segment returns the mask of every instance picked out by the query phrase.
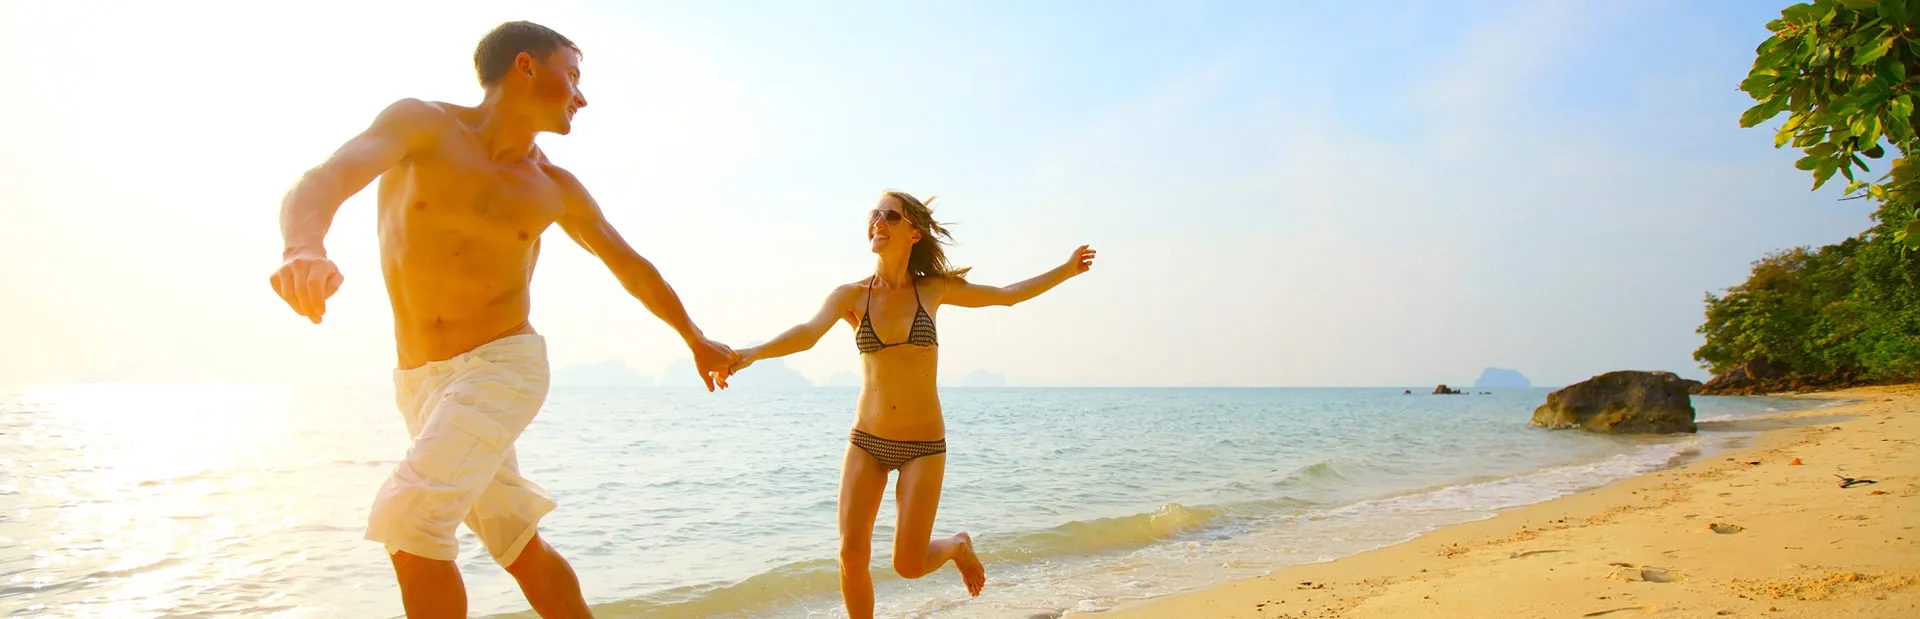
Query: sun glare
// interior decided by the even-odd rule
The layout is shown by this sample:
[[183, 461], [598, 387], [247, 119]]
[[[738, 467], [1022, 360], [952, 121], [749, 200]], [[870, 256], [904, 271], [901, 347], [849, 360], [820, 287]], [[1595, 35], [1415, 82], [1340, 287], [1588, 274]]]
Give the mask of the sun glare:
[[256, 487], [260, 474], [300, 466], [303, 456], [287, 392], [270, 387], [166, 385], [70, 385], [25, 389], [15, 402], [33, 425], [5, 428], [15, 444], [8, 461], [10, 496], [20, 500], [10, 518], [25, 527], [12, 529], [9, 552], [35, 556], [31, 570], [12, 576], [8, 585], [42, 587], [60, 583], [104, 584], [102, 606], [90, 609], [123, 616], [173, 608], [194, 592], [219, 584], [205, 581], [204, 574], [219, 574], [219, 580], [245, 580], [259, 570], [253, 562], [218, 565], [236, 557], [224, 547], [251, 535], [261, 494], [297, 493], [295, 487], [275, 490]]

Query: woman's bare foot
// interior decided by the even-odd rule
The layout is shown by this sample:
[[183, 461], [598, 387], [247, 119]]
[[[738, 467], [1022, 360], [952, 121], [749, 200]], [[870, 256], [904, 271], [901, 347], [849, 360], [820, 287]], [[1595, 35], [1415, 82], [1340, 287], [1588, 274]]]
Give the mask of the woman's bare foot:
[[958, 542], [957, 551], [953, 558], [955, 565], [961, 573], [964, 583], [972, 596], [978, 596], [985, 586], [986, 580], [984, 567], [978, 558], [974, 551], [970, 536], [964, 532], [959, 532], [952, 537]]

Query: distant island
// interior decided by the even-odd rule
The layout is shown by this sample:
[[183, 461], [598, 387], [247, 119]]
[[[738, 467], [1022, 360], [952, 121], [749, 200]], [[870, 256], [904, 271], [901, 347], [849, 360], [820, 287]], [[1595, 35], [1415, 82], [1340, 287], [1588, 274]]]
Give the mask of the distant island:
[[1516, 370], [1492, 367], [1487, 367], [1474, 384], [1474, 388], [1528, 388], [1532, 386], [1530, 380]]
[[671, 362], [660, 372], [659, 387], [699, 387], [704, 388], [704, 383], [699, 377], [691, 358], [681, 358]]
[[[759, 360], [728, 379], [729, 388], [806, 388], [814, 386], [811, 380], [786, 364], [783, 358]], [[691, 358], [681, 358], [669, 363], [662, 375], [661, 386], [688, 386], [704, 388], [705, 384], [695, 369]], [[757, 341], [747, 344], [753, 346], [762, 343]]]
[[783, 359], [776, 358], [759, 361], [729, 378], [729, 388], [757, 388], [764, 387], [787, 388], [806, 388], [814, 386], [812, 381], [796, 370], [788, 366]]
[[554, 372], [551, 381], [552, 386], [571, 387], [655, 387], [653, 378], [636, 372], [629, 366], [619, 359], [610, 359], [596, 363], [566, 366]]
[[[705, 387], [696, 371], [691, 358], [678, 358], [669, 363], [658, 373], [658, 379], [636, 372], [620, 360], [615, 359], [589, 364], [568, 366], [554, 373], [553, 386], [582, 387]], [[858, 387], [862, 384], [859, 374], [851, 371], [837, 371], [823, 382], [816, 383], [805, 375], [787, 365], [783, 359], [760, 360], [729, 379], [729, 388], [763, 388]], [[1007, 386], [1007, 378], [1003, 374], [977, 369], [955, 380], [950, 378], [941, 381], [962, 388], [997, 388]]]

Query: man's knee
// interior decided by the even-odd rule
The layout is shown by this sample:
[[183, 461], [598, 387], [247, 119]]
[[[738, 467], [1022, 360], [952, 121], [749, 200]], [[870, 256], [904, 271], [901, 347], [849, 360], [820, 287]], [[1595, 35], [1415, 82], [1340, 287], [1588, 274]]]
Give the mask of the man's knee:
[[412, 578], [442, 575], [449, 570], [457, 573], [457, 565], [452, 561], [427, 558], [407, 552], [403, 550], [390, 553], [390, 560], [399, 578], [404, 581]]
[[871, 553], [870, 542], [862, 540], [851, 540], [843, 539], [840, 544], [838, 558], [840, 565], [844, 568], [856, 568], [863, 569], [867, 567], [871, 560]]
[[453, 561], [428, 558], [403, 551], [391, 552], [390, 556], [401, 592], [402, 603], [408, 617], [458, 618], [466, 615], [466, 602], [465, 591], [458, 567]]
[[557, 553], [536, 533], [516, 557], [504, 569], [517, 578], [524, 578], [544, 573], [549, 563], [557, 558]]
[[396, 566], [419, 567], [429, 567], [441, 565], [452, 565], [453, 561], [426, 557], [402, 550], [389, 550], [389, 558]]

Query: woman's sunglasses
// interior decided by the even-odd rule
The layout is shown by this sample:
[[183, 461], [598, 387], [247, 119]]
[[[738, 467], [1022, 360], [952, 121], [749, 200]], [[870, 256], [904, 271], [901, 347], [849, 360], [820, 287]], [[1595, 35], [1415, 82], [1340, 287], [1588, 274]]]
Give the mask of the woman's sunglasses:
[[869, 223], [874, 223], [882, 221], [889, 225], [896, 224], [903, 221], [904, 217], [900, 211], [888, 209], [875, 209], [870, 212], [869, 219]]

